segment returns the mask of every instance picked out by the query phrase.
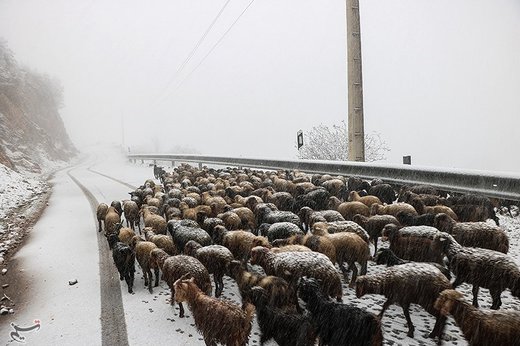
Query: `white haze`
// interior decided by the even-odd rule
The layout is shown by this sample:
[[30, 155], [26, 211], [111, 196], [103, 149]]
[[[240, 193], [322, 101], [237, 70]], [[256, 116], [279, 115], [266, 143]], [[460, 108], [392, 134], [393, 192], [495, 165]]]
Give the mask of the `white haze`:
[[[345, 1], [285, 0], [256, 0], [229, 33], [193, 74], [185, 79], [247, 5], [250, 0], [232, 0], [194, 57], [174, 82], [175, 73], [226, 0], [158, 1], [113, 0], [85, 1], [57, 0], [0, 0], [0, 36], [6, 39], [18, 60], [31, 67], [61, 79], [65, 89], [65, 104], [62, 115], [71, 138], [80, 149], [99, 142], [120, 143], [124, 126], [125, 144], [133, 149], [170, 151], [178, 146], [193, 148], [202, 154], [295, 159], [295, 136], [299, 129], [307, 130], [320, 123], [331, 124], [346, 119], [346, 56]], [[403, 155], [412, 155], [413, 164], [520, 172], [520, 162], [517, 151], [520, 146], [520, 2], [516, 0], [485, 1], [481, 0], [439, 1], [415, 0], [386, 1], [364, 0], [361, 5], [365, 116], [365, 130], [379, 132], [391, 148], [387, 162], [399, 163]]]

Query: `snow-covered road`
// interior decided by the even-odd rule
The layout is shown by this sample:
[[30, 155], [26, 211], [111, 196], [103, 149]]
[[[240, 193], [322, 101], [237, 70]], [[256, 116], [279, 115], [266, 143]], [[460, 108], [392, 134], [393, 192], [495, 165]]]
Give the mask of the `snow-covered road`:
[[[11, 278], [16, 277], [23, 303], [16, 305], [16, 313], [3, 320], [0, 326], [0, 344], [18, 344], [12, 340], [12, 334], [15, 330], [11, 323], [21, 327], [30, 327], [36, 319], [40, 321], [40, 329], [19, 333], [28, 345], [137, 345], [152, 344], [185, 345], [205, 345], [195, 328], [189, 312], [187, 318], [179, 319], [177, 307], [173, 308], [169, 303], [169, 290], [163, 282], [151, 294], [145, 289], [141, 269], [137, 269], [134, 287], [135, 294], [128, 294], [125, 284], [120, 285], [104, 236], [99, 241], [92, 206], [99, 202], [109, 203], [113, 200], [127, 199], [131, 187], [139, 186], [147, 179], [152, 177], [152, 168], [144, 166], [132, 165], [116, 154], [109, 153], [93, 155], [78, 166], [57, 173], [53, 180], [54, 190], [47, 209], [32, 231], [27, 243], [13, 258], [9, 269]], [[406, 337], [407, 326], [401, 309], [393, 305], [387, 311], [383, 319], [385, 345], [434, 345], [426, 336], [434, 325], [434, 319], [418, 306], [411, 307], [411, 316], [416, 328], [415, 339]], [[384, 302], [384, 296], [372, 295], [357, 299], [353, 290], [344, 285], [344, 303], [351, 303], [377, 313]], [[511, 240], [511, 253], [520, 265], [520, 223], [518, 219], [502, 218], [502, 223], [509, 232]], [[450, 318], [446, 331], [446, 345], [466, 345], [459, 330]], [[223, 297], [239, 301], [238, 289], [232, 279], [225, 277]], [[520, 309], [520, 302], [507, 291], [503, 295], [503, 308]], [[488, 290], [482, 289], [480, 294], [481, 306], [486, 307], [491, 305]], [[249, 345], [259, 345], [258, 328], [255, 321]], [[384, 268], [370, 263], [369, 274], [379, 271]], [[468, 299], [472, 296], [467, 284], [460, 287]], [[78, 280], [77, 284], [69, 286], [69, 280]]]

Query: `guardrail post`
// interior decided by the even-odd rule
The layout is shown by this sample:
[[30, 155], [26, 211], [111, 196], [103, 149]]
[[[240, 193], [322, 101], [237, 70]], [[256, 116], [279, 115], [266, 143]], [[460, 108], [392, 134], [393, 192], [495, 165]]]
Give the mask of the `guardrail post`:
[[202, 162], [199, 162], [198, 165], [199, 170], [202, 170]]
[[142, 158], [141, 163], [142, 164], [144, 164], [144, 160]]
[[175, 162], [173, 159], [171, 162], [172, 168], [175, 167]]

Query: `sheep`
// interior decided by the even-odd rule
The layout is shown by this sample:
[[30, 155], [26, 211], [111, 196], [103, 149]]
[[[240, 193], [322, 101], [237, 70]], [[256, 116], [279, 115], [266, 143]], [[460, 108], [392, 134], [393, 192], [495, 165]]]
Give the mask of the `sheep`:
[[238, 207], [231, 210], [237, 215], [238, 215], [241, 221], [241, 228], [247, 230], [252, 230], [256, 229], [257, 225], [256, 224], [256, 219], [254, 214], [249, 208], [245, 207]]
[[337, 301], [341, 301], [343, 293], [341, 283], [341, 277], [328, 257], [320, 253], [314, 252], [290, 252], [276, 253], [270, 252], [268, 248], [259, 246], [251, 249], [251, 264], [257, 264], [261, 266], [267, 275], [275, 275], [284, 278], [294, 287], [294, 281], [303, 276], [313, 277], [321, 281], [321, 287], [324, 293], [329, 296], [335, 297]]
[[187, 242], [191, 240], [196, 241], [203, 246], [211, 245], [213, 243], [211, 238], [207, 232], [200, 228], [199, 228], [197, 223], [193, 221], [193, 224], [185, 222], [188, 220], [177, 221], [175, 220], [170, 220], [167, 224], [167, 231], [172, 235], [173, 242], [179, 251], [183, 251]]
[[382, 345], [383, 338], [380, 320], [375, 315], [357, 307], [330, 301], [320, 290], [320, 285], [316, 279], [303, 277], [299, 280], [298, 287], [298, 292], [300, 297], [305, 303], [311, 315], [312, 320], [317, 329], [317, 333], [320, 340], [320, 345], [340, 346], [347, 345]]
[[371, 195], [378, 197], [380, 201], [386, 204], [392, 204], [396, 199], [396, 195], [394, 190], [392, 186], [388, 184], [380, 183], [382, 184], [372, 185], [367, 192]]
[[348, 192], [355, 191], [367, 190], [370, 188], [370, 184], [367, 182], [362, 180], [361, 178], [353, 176], [354, 177], [349, 177], [347, 183], [348, 188]]
[[159, 269], [154, 263], [150, 261], [150, 254], [152, 250], [158, 248], [154, 243], [142, 240], [139, 236], [135, 235], [132, 239], [130, 244], [130, 248], [135, 252], [135, 256], [143, 272], [145, 283], [145, 287], [148, 286], [149, 293], [153, 293], [153, 287], [152, 289], [153, 280], [152, 269], [154, 270], [155, 276], [155, 287], [159, 286]]
[[117, 225], [116, 223], [116, 233], [121, 242], [126, 243], [124, 244], [129, 245], [131, 242], [132, 238], [136, 235], [134, 231], [130, 228], [122, 227], [122, 223], [118, 223]]
[[275, 240], [280, 239], [284, 239], [296, 234], [300, 234], [303, 235], [304, 233], [298, 226], [293, 223], [287, 222], [279, 222], [272, 224], [261, 224], [258, 230], [261, 235], [266, 237], [271, 244]]
[[216, 226], [215, 229], [215, 238], [214, 236], [215, 243], [222, 245], [229, 249], [236, 259], [240, 260], [242, 263], [246, 263], [250, 256], [251, 249], [256, 245], [260, 245], [270, 247], [270, 245], [266, 237], [256, 236], [249, 232], [240, 230], [234, 231], [228, 231], [222, 226]]
[[401, 211], [405, 211], [413, 215], [418, 215], [418, 213], [412, 205], [405, 203], [396, 203], [384, 206], [377, 204], [372, 205], [370, 211], [370, 215], [389, 215], [396, 216]]
[[227, 211], [227, 212], [220, 214], [217, 215], [217, 219], [218, 218], [222, 219], [227, 230], [236, 230], [241, 229], [242, 221], [239, 216], [235, 213], [231, 211]]
[[204, 247], [200, 244], [193, 240], [191, 240], [186, 243], [184, 251], [185, 254], [196, 258], [204, 265], [210, 274], [213, 274], [215, 285], [215, 297], [219, 297], [224, 289], [223, 276], [227, 273], [230, 262], [234, 260], [232, 253], [225, 247], [220, 245], [209, 245]]
[[439, 337], [439, 342], [446, 319], [446, 317], [440, 314], [434, 307], [435, 300], [443, 290], [452, 288], [448, 279], [435, 267], [426, 263], [407, 263], [400, 265], [386, 268], [383, 272], [376, 274], [358, 277], [356, 283], [356, 295], [359, 299], [366, 294], [379, 294], [383, 295], [387, 298], [378, 317], [382, 318], [385, 311], [391, 304], [397, 304], [401, 306], [408, 325], [408, 336], [413, 338], [415, 328], [411, 320], [409, 312], [410, 303], [417, 304], [424, 308], [428, 313], [436, 317], [436, 322], [432, 331], [429, 336], [431, 338]]
[[307, 230], [316, 222], [328, 222], [341, 221], [345, 221], [342, 215], [338, 212], [333, 210], [315, 211], [308, 207], [304, 207], [300, 209], [298, 215], [302, 223], [305, 224]]
[[167, 235], [155, 234], [151, 228], [145, 227], [143, 231], [146, 240], [151, 242], [155, 244], [159, 248], [163, 250], [170, 255], [176, 255], [180, 253], [179, 249], [175, 245], [171, 237]]
[[409, 260], [421, 262], [434, 262], [442, 264], [444, 256], [442, 250], [434, 245], [433, 241], [435, 237], [443, 233], [433, 227], [427, 226], [409, 226], [398, 229], [400, 228], [390, 223], [389, 225], [385, 226], [382, 234], [390, 240], [390, 249], [398, 256], [406, 260]]
[[396, 217], [400, 224], [404, 226], [422, 226], [420, 225], [429, 226], [434, 226], [434, 219], [436, 214], [429, 213], [420, 215], [414, 215], [405, 211], [401, 211], [397, 213]]
[[102, 225], [102, 220], [103, 222], [105, 218], [109, 208], [107, 204], [103, 203], [100, 203], [97, 208], [96, 213], [97, 218], [98, 222], [98, 232], [101, 232], [103, 228]]
[[151, 207], [147, 205], [143, 205], [141, 208], [141, 213], [143, 217], [145, 227], [151, 227], [155, 233], [160, 234], [166, 234], [166, 228], [167, 224], [165, 219], [159, 215], [153, 213]]
[[[175, 303], [175, 293], [174, 282], [186, 275], [193, 277], [197, 285], [203, 293], [209, 296], [212, 290], [211, 281], [208, 271], [204, 265], [197, 259], [193, 257], [185, 255], [181, 255], [169, 256], [164, 250], [156, 248], [151, 252], [150, 256], [152, 264], [162, 270], [162, 278], [171, 290], [171, 296], [170, 303], [173, 307]], [[184, 318], [184, 309], [182, 302], [178, 302], [179, 310], [179, 317]]]
[[318, 222], [313, 225], [311, 232], [318, 235], [324, 232], [331, 234], [343, 232], [354, 233], [361, 237], [365, 242], [369, 243], [369, 237], [368, 233], [364, 230], [362, 226], [352, 221], [337, 221], [335, 222]]
[[274, 307], [290, 309], [299, 308], [296, 293], [289, 285], [287, 281], [280, 277], [271, 275], [266, 276], [247, 271], [243, 263], [233, 260], [229, 266], [229, 274], [236, 282], [243, 300], [243, 302], [247, 300], [247, 292], [254, 286], [259, 286], [266, 290], [269, 305]]
[[349, 194], [348, 201], [352, 202], [355, 201], [360, 202], [364, 204], [368, 207], [370, 208], [372, 205], [377, 204], [382, 204], [381, 200], [378, 197], [374, 196], [366, 195], [368, 196], [361, 197], [357, 191], [351, 191]]
[[480, 310], [463, 300], [463, 294], [454, 290], [444, 290], [439, 296], [435, 304], [435, 308], [439, 310], [441, 314], [446, 316], [450, 314], [454, 317], [455, 321], [459, 327], [470, 345], [518, 345], [520, 338], [520, 312], [515, 310], [506, 310], [498, 311]]
[[266, 204], [261, 205], [256, 205], [255, 210], [257, 225], [259, 225], [263, 223], [267, 223], [272, 224], [278, 222], [291, 222], [300, 227], [301, 227], [301, 222], [299, 216], [289, 211], [283, 211], [273, 210]]
[[330, 195], [326, 189], [322, 188], [317, 188], [313, 190], [302, 195], [297, 196], [293, 206], [293, 210], [296, 214], [302, 207], [309, 207], [314, 210], [323, 210], [327, 209], [327, 205]]
[[[375, 261], [377, 265], [386, 264], [388, 267], [401, 264], [410, 263], [410, 262], [397, 257], [393, 251], [387, 248], [385, 248], [377, 251], [375, 255], [374, 261]], [[427, 263], [434, 266], [442, 272], [445, 277], [449, 280], [451, 279], [451, 274], [449, 269], [438, 263], [432, 262]]]
[[441, 213], [436, 215], [434, 221], [434, 226], [441, 231], [451, 234], [458, 243], [463, 246], [484, 248], [501, 252], [507, 254], [509, 247], [509, 239], [507, 234], [504, 230], [497, 226], [492, 226], [485, 222], [457, 222], [446, 214]]
[[109, 207], [104, 220], [105, 232], [105, 236], [107, 236], [111, 234], [116, 232], [116, 225], [120, 223], [120, 213], [119, 215], [114, 207]]
[[486, 249], [466, 247], [462, 247], [452, 236], [446, 233], [442, 233], [434, 239], [435, 245], [441, 248], [448, 258], [449, 262], [449, 266], [456, 278], [452, 285], [455, 288], [464, 282], [466, 282], [473, 285], [473, 305], [478, 308], [478, 297], [479, 287], [489, 288], [492, 299], [492, 304], [491, 309], [499, 309], [501, 302], [501, 292], [507, 288], [510, 288], [512, 295], [516, 297], [520, 298], [520, 270], [514, 261], [508, 256], [500, 252]]
[[331, 196], [342, 197], [344, 197], [346, 193], [346, 186], [344, 181], [340, 179], [334, 178], [322, 182], [319, 184], [327, 190]]
[[128, 227], [135, 231], [135, 225], [137, 225], [140, 233], [141, 229], [140, 226], [140, 223], [139, 208], [136, 202], [127, 200], [123, 202], [123, 209], [127, 224], [127, 228]]
[[273, 203], [280, 210], [285, 211], [289, 211], [293, 210], [294, 205], [295, 201], [294, 197], [289, 193], [287, 192], [276, 192], [274, 193], [270, 193], [266, 194], [265, 198], [261, 198], [264, 200], [269, 203]]
[[[116, 242], [111, 246], [112, 250], [112, 255], [114, 263], [116, 266], [120, 275], [120, 281], [125, 280], [127, 284], [128, 290], [129, 293], [133, 294], [133, 288], [135, 268], [135, 254], [129, 246], [123, 243], [116, 240]], [[108, 237], [117, 238], [116, 234], [112, 234]]]
[[432, 186], [428, 185], [416, 185], [412, 186], [402, 186], [402, 187], [399, 194], [401, 196], [408, 191], [417, 194], [440, 195], [438, 196], [442, 195], [441, 194], [437, 189]]
[[267, 291], [261, 287], [255, 286], [250, 289], [246, 295], [246, 300], [254, 304], [260, 331], [260, 345], [263, 345], [272, 338], [278, 345], [285, 346], [314, 346], [317, 336], [316, 329], [309, 316], [298, 313], [283, 310], [269, 304]]
[[203, 337], [206, 345], [212, 346], [218, 343], [229, 346], [245, 346], [248, 342], [255, 310], [253, 305], [248, 303], [242, 308], [231, 302], [210, 297], [204, 294], [204, 291], [200, 289], [193, 278], [188, 280], [180, 279], [174, 282], [172, 291], [175, 292], [174, 298], [178, 303], [187, 302], [193, 316], [196, 327]]
[[114, 201], [112, 201], [110, 206], [114, 208], [120, 216], [121, 216], [123, 212], [121, 204], [121, 202], [116, 200]]
[[333, 264], [336, 263], [336, 249], [331, 241], [326, 237], [310, 234], [305, 235], [294, 235], [285, 239], [280, 239], [276, 240], [272, 243], [275, 247], [287, 245], [303, 245], [309, 248], [314, 251], [321, 253], [327, 256]]
[[450, 207], [443, 205], [426, 206], [422, 200], [418, 198], [412, 198], [409, 202], [415, 209], [420, 215], [425, 214], [433, 214], [444, 213], [448, 215], [455, 220], [459, 220], [456, 214]]
[[493, 205], [488, 197], [478, 195], [466, 194], [466, 195], [450, 197], [448, 201], [453, 204], [453, 209], [459, 217], [459, 221], [466, 222], [472, 222], [485, 221], [489, 218], [493, 219], [498, 227], [499, 225], [499, 220], [496, 214]]
[[359, 214], [355, 214], [352, 220], [359, 225], [367, 232], [369, 236], [369, 240], [373, 242], [374, 246], [374, 253], [378, 252], [377, 251], [378, 239], [381, 235], [383, 228], [388, 224], [400, 225], [398, 220], [394, 216], [390, 215], [376, 215], [369, 217], [364, 216]]
[[360, 214], [364, 216], [369, 216], [370, 214], [370, 208], [360, 202], [354, 201], [352, 202], [346, 202], [342, 203], [338, 206], [337, 207], [337, 211], [343, 216], [345, 220], [352, 220], [353, 216], [357, 214]]

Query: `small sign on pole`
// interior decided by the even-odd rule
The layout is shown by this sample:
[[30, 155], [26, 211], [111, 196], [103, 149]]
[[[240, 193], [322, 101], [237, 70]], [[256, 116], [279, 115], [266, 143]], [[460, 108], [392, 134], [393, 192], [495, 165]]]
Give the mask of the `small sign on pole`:
[[304, 144], [303, 139], [303, 131], [301, 130], [300, 129], [297, 133], [297, 145], [299, 150], [303, 145]]
[[411, 165], [411, 156], [409, 155], [407, 156], [403, 156], [403, 164], [410, 165]]

